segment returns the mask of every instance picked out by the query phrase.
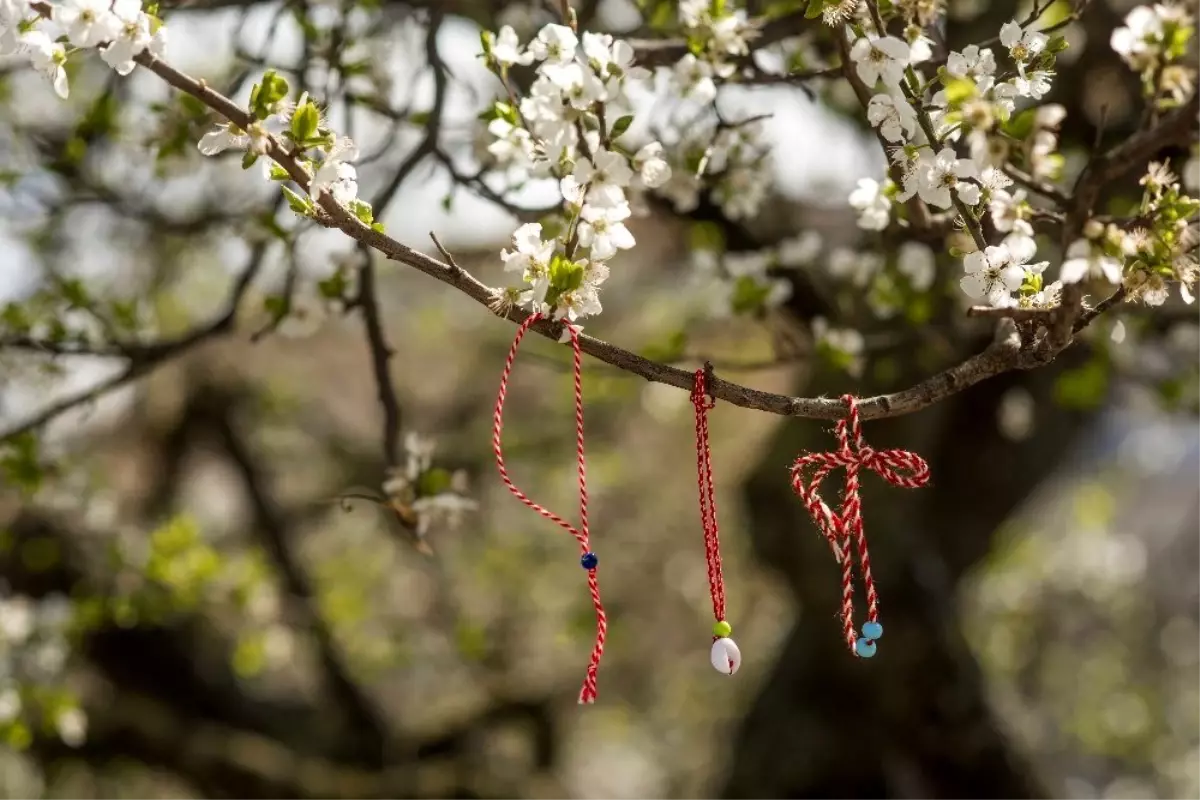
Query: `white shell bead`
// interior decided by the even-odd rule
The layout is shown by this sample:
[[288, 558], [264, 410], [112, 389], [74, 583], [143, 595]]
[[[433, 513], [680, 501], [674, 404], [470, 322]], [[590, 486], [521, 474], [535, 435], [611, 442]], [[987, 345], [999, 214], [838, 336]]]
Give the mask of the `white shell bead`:
[[734, 675], [740, 666], [742, 658], [739, 648], [731, 638], [723, 637], [717, 639], [713, 644], [711, 652], [711, 662], [715, 669], [723, 674]]

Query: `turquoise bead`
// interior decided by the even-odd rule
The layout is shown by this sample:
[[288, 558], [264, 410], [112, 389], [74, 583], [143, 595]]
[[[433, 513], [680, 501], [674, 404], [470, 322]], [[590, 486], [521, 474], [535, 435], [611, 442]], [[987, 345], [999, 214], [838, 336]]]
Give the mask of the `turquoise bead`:
[[863, 658], [869, 658], [875, 655], [876, 651], [876, 644], [871, 640], [864, 638], [857, 639], [855, 650], [857, 655]]
[[862, 630], [862, 636], [869, 640], [877, 640], [881, 638], [883, 633], [883, 629], [881, 624], [877, 622], [869, 622], [863, 623]]

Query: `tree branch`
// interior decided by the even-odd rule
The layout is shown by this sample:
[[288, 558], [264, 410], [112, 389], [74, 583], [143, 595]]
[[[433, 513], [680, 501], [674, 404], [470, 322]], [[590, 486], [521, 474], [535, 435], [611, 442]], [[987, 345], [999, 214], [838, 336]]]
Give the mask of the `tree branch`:
[[[1008, 335], [982, 352], [903, 391], [863, 399], [858, 406], [864, 420], [896, 416], [918, 411], [983, 380], [1010, 369], [1025, 368], [1045, 363], [1054, 354], [1044, 350], [1035, 356], [1024, 354]], [[417, 251], [368, 226], [336, 202], [328, 193], [319, 195], [317, 221], [327, 227], [339, 229], [358, 242], [376, 250], [388, 258], [418, 270], [449, 285], [491, 309], [495, 304], [498, 294], [465, 271]], [[710, 389], [715, 397], [736, 406], [782, 415], [822, 419], [841, 419], [845, 405], [837, 398], [802, 398], [764, 392], [717, 378]], [[581, 334], [581, 349], [600, 360], [645, 379], [690, 391], [693, 383], [693, 373], [652, 361], [598, 339]], [[240, 127], [248, 128], [254, 121], [245, 110], [203, 82], [187, 76], [146, 51], [135, 60], [175, 88], [196, 98]], [[293, 155], [272, 137], [266, 154], [282, 166], [297, 185], [307, 189], [310, 177]], [[556, 341], [562, 336], [562, 323], [542, 320], [531, 328], [540, 334]], [[513, 308], [498, 315], [518, 324], [529, 316], [528, 312]], [[39, 414], [40, 422], [28, 423], [19, 429], [27, 431], [67, 409], [60, 407], [56, 412]], [[11, 434], [0, 435], [0, 441]]]
[[[212, 322], [178, 338], [147, 344], [118, 344], [96, 350], [58, 348], [50, 345], [49, 352], [62, 355], [122, 356], [129, 359], [125, 369], [100, 383], [50, 404], [34, 415], [0, 432], [0, 443], [41, 427], [71, 409], [96, 400], [103, 395], [150, 373], [162, 365], [208, 340], [226, 334], [232, 330], [240, 304], [261, 267], [267, 248], [266, 242], [255, 245], [247, 264], [231, 290], [224, 312]], [[0, 340], [0, 347], [10, 346], [22, 349], [47, 351], [47, 346], [25, 337], [15, 337], [9, 340]]]

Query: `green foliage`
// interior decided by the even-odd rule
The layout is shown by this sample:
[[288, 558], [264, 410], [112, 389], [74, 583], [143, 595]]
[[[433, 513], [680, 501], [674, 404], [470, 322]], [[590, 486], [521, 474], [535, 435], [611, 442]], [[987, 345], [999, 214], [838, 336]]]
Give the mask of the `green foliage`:
[[311, 100], [307, 100], [292, 115], [289, 130], [290, 137], [294, 142], [301, 143], [307, 142], [316, 135], [320, 120], [320, 115], [316, 107]]
[[690, 249], [720, 253], [725, 252], [726, 244], [724, 233], [721, 227], [713, 222], [702, 221], [692, 223], [689, 228]]
[[263, 76], [261, 82], [254, 85], [251, 92], [249, 105], [251, 113], [257, 120], [264, 120], [275, 112], [280, 102], [289, 96], [290, 90], [287, 80], [272, 70], [268, 70]]
[[281, 187], [289, 207], [294, 212], [301, 216], [308, 217], [312, 216], [314, 212], [312, 201], [308, 196], [304, 196], [297, 193], [288, 187]]
[[680, 329], [671, 333], [664, 341], [648, 344], [641, 349], [643, 357], [652, 360], [669, 363], [682, 359], [685, 353], [688, 338], [686, 330]]
[[583, 281], [585, 266], [582, 262], [574, 262], [559, 253], [555, 253], [549, 266], [549, 273], [550, 285], [546, 295], [546, 301], [552, 308], [563, 294], [579, 288]]
[[1106, 359], [1102, 357], [1094, 357], [1082, 366], [1065, 371], [1058, 377], [1054, 389], [1054, 396], [1057, 403], [1066, 408], [1082, 411], [1094, 410], [1102, 405], [1107, 394], [1110, 370]]
[[610, 137], [614, 139], [618, 138], [625, 133], [633, 122], [633, 115], [626, 115], [617, 119], [610, 132]]
[[764, 308], [767, 300], [771, 293], [771, 285], [759, 282], [752, 276], [744, 275], [738, 277], [734, 283], [734, 288], [731, 300], [731, 306], [734, 312], [740, 314], [749, 314], [757, 312]]
[[186, 515], [171, 519], [150, 535], [150, 553], [145, 568], [146, 577], [168, 589], [177, 608], [189, 609], [198, 605], [202, 596], [222, 569], [222, 559], [216, 550], [202, 540], [196, 522]]
[[25, 432], [10, 438], [4, 445], [0, 445], [0, 474], [4, 479], [4, 484], [14, 487], [26, 494], [33, 494], [40, 488], [47, 473], [42, 460], [39, 440], [34, 432]]

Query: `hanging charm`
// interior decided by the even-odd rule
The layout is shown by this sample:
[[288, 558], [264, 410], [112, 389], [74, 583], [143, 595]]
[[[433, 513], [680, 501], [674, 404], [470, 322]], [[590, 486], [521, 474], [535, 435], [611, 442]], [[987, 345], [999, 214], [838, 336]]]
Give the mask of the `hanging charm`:
[[697, 370], [691, 398], [695, 408], [696, 442], [699, 496], [709, 581], [715, 621], [713, 628], [713, 643], [711, 653], [711, 661], [715, 669], [724, 674], [733, 675], [741, 665], [741, 652], [731, 637], [732, 627], [725, 619], [725, 597], [720, 553], [714, 482], [712, 472], [707, 412], [715, 406], [715, 400], [708, 395], [707, 388], [712, 366], [706, 364], [706, 368]]
[[[916, 454], [903, 450], [876, 451], [866, 444], [862, 434], [856, 398], [846, 394], [842, 399], [847, 406], [847, 416], [837, 422], [835, 430], [838, 441], [838, 451], [806, 454], [796, 460], [791, 468], [793, 490], [800, 497], [818, 529], [829, 543], [835, 559], [842, 566], [842, 606], [843, 636], [852, 654], [866, 659], [874, 655], [883, 630], [878, 618], [878, 598], [871, 570], [859, 494], [859, 470], [872, 470], [894, 485], [904, 488], [918, 488], [924, 486], [930, 478], [928, 464]], [[819, 484], [828, 474], [838, 467], [845, 467], [846, 475], [840, 512], [836, 515], [818, 495]], [[867, 604], [867, 621], [863, 624], [860, 635], [855, 630], [854, 621], [852, 563], [856, 548]], [[816, 469], [806, 481], [805, 473], [810, 467]]]
[[509, 378], [520, 343], [530, 328], [544, 317], [536, 313], [521, 322], [507, 357], [500, 384], [493, 420], [493, 449], [501, 477], [510, 492], [531, 509], [563, 528], [577, 540], [581, 550], [580, 564], [586, 572], [589, 589], [597, 620], [597, 632], [585, 678], [579, 694], [579, 704], [592, 704], [597, 696], [597, 675], [606, 637], [607, 621], [600, 597], [597, 578], [598, 556], [591, 550], [588, 524], [581, 371], [581, 351], [578, 330], [568, 322], [564, 322], [564, 333], [569, 337], [573, 352], [574, 400], [578, 486], [579, 490], [580, 524], [579, 528], [533, 501], [513, 484], [508, 474], [502, 453], [501, 436], [503, 424], [503, 410]]

